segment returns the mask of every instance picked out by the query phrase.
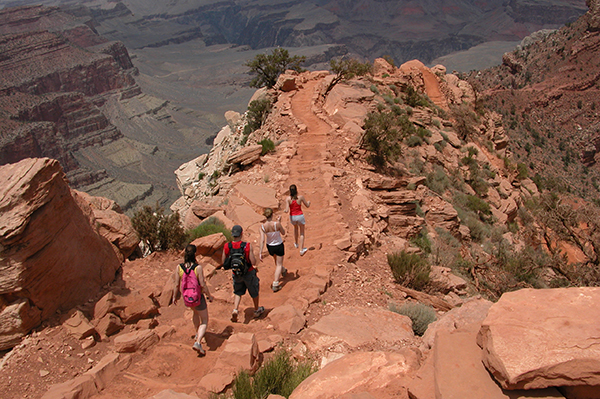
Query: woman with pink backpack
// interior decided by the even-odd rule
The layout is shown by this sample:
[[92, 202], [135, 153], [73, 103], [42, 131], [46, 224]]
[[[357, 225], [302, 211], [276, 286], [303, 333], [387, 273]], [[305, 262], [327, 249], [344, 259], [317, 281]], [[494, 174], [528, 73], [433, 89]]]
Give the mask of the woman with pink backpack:
[[196, 331], [195, 342], [192, 347], [199, 355], [204, 356], [206, 352], [201, 345], [201, 341], [206, 332], [208, 320], [208, 312], [206, 300], [212, 302], [213, 298], [209, 291], [204, 278], [203, 269], [196, 261], [196, 246], [190, 244], [185, 248], [184, 257], [184, 263], [177, 265], [176, 275], [177, 282], [175, 290], [173, 303], [177, 304], [177, 299], [180, 293], [186, 306], [191, 308], [193, 312], [193, 323]]

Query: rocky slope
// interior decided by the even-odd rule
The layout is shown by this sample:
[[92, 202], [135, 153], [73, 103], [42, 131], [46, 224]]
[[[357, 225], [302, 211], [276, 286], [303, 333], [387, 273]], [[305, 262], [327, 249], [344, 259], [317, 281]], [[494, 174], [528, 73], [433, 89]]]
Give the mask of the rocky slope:
[[201, 152], [207, 136], [195, 130], [199, 122], [189, 110], [174, 107], [167, 101], [143, 94], [135, 81], [136, 72], [126, 48], [120, 42], [111, 42], [97, 34], [89, 25], [89, 18], [79, 18], [66, 14], [55, 8], [33, 6], [0, 10], [0, 45], [2, 53], [0, 80], [0, 164], [15, 162], [28, 157], [51, 157], [60, 161], [72, 186], [94, 194], [113, 198], [126, 210], [140, 202], [168, 204], [174, 200], [175, 184], [171, 174], [162, 167], [170, 164], [172, 169], [192, 156], [186, 152], [192, 146]]
[[595, 202], [600, 199], [600, 193], [597, 181], [600, 177], [597, 163], [600, 127], [598, 123], [599, 73], [593, 65], [598, 64], [600, 36], [598, 32], [599, 7], [597, 1], [590, 1], [590, 10], [583, 18], [556, 31], [541, 32], [525, 41], [516, 51], [505, 54], [501, 66], [473, 74], [470, 81], [480, 89], [482, 103], [504, 115], [504, 126], [511, 139], [511, 149], [527, 167], [529, 175], [559, 186]]

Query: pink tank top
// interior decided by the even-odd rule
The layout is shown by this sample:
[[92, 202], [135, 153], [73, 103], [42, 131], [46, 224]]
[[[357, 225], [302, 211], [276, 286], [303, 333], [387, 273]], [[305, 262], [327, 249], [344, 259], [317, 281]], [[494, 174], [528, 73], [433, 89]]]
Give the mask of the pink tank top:
[[302, 215], [303, 213], [301, 207], [302, 206], [295, 201], [297, 200], [292, 200], [289, 207], [290, 209], [290, 215], [293, 216], [298, 215]]

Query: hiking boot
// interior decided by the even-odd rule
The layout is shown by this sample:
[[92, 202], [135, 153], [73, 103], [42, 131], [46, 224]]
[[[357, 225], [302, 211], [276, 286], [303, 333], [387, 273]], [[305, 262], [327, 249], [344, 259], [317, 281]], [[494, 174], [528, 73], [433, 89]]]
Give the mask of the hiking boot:
[[272, 290], [274, 293], [280, 291], [282, 287], [278, 284], [273, 283], [272, 286]]
[[197, 342], [195, 342], [193, 346], [193, 350], [195, 350], [199, 355], [204, 356], [206, 353], [201, 344]]
[[259, 317], [263, 314], [265, 310], [263, 306], [260, 306], [254, 313], [254, 318], [258, 318]]
[[235, 309], [232, 311], [231, 320], [231, 321], [235, 323], [236, 321], [237, 323], [238, 315], [238, 311], [239, 310]]
[[308, 248], [303, 248], [300, 252], [300, 256], [303, 256], [308, 250]]

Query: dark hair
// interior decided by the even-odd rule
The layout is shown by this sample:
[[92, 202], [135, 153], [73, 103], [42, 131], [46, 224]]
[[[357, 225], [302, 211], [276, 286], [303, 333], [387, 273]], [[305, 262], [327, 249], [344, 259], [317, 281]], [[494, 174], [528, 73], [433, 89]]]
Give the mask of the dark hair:
[[289, 188], [291, 198], [296, 199], [297, 199], [298, 193], [296, 185], [292, 184]]
[[186, 246], [184, 254], [184, 262], [187, 263], [196, 263], [196, 246], [191, 244], [190, 244]]

